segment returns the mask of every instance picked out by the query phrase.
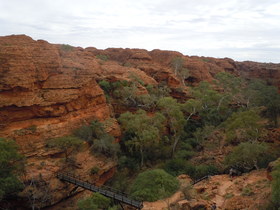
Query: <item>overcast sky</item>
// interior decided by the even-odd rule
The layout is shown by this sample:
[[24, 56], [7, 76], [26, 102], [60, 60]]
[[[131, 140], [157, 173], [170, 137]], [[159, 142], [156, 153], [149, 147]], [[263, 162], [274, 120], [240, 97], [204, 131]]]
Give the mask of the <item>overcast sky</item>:
[[15, 34], [25, 34], [35, 39], [43, 39], [53, 43], [62, 43], [84, 47], [92, 46], [101, 49], [110, 47], [135, 48], [171, 50], [179, 51], [186, 55], [193, 55], [217, 57], [228, 57], [238, 60], [249, 60], [280, 63], [280, 0], [227, 0], [223, 1], [219, 0], [78, 0], [0, 0], [0, 36]]

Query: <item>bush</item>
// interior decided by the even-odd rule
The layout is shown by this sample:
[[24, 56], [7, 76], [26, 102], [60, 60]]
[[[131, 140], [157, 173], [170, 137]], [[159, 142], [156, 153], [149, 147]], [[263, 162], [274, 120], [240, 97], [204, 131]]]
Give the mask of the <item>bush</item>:
[[176, 157], [180, 159], [184, 159], [187, 160], [193, 157], [195, 153], [196, 152], [192, 151], [180, 150], [180, 152], [179, 150], [175, 156]]
[[168, 161], [167, 161], [163, 168], [164, 168], [165, 171], [174, 176], [177, 176], [181, 174], [186, 174], [190, 176], [190, 177], [194, 179], [198, 179], [203, 177], [207, 175], [217, 174], [219, 172], [217, 168], [215, 166], [209, 165], [200, 165], [196, 166], [187, 161], [186, 161], [182, 159], [173, 159]]
[[68, 44], [62, 44], [60, 47], [61, 50], [64, 51], [70, 51], [74, 50], [74, 47]]
[[120, 151], [120, 147], [118, 143], [116, 142], [115, 141], [114, 137], [110, 136], [109, 134], [105, 134], [99, 139], [95, 139], [93, 143], [92, 152], [102, 154], [108, 157], [112, 157], [115, 158], [119, 152]]
[[179, 186], [179, 183], [177, 179], [163, 170], [159, 169], [154, 169], [156, 170], [150, 170], [139, 174], [135, 180], [132, 186], [131, 190], [131, 194], [134, 199], [149, 201], [154, 201], [171, 196], [174, 192], [175, 193]]
[[132, 171], [137, 171], [139, 168], [139, 160], [132, 157], [122, 156], [118, 159], [118, 167], [121, 169], [126, 168]]
[[100, 168], [96, 166], [95, 165], [92, 169], [91, 167], [90, 174], [92, 175], [97, 174], [100, 170]]
[[[164, 166], [164, 170], [168, 173], [174, 176], [178, 176], [178, 175], [186, 173], [186, 161], [182, 159], [171, 159], [166, 162]], [[190, 171], [191, 171], [190, 167], [189, 170]]]
[[107, 61], [109, 58], [109, 56], [100, 54], [95, 56], [97, 57], [95, 58], [101, 59], [99, 60]]
[[83, 141], [79, 138], [72, 136], [63, 136], [65, 137], [61, 137], [49, 140], [47, 144], [48, 147], [55, 147], [61, 150], [62, 150], [65, 155], [65, 158], [67, 162], [71, 160], [70, 159], [69, 156], [74, 152], [79, 150], [81, 147], [83, 143]]
[[267, 166], [270, 160], [269, 160], [268, 156], [271, 155], [268, 151], [268, 147], [267, 144], [263, 143], [254, 143], [246, 142], [240, 144], [234, 148], [232, 152], [230, 154], [226, 156], [225, 160], [225, 164], [229, 167], [230, 167], [245, 171], [248, 171], [254, 168], [265, 167]]
[[211, 165], [207, 165], [201, 164], [203, 165], [199, 165], [196, 167], [195, 178], [196, 179], [198, 179], [208, 175], [213, 175], [218, 173], [219, 171], [215, 166]]
[[103, 90], [104, 91], [106, 96], [109, 97], [111, 92], [113, 89], [111, 85], [108, 81], [104, 80], [102, 80], [98, 83], [99, 85]]
[[78, 201], [78, 206], [79, 210], [91, 210], [108, 209], [110, 206], [111, 200], [108, 198], [98, 193], [94, 193], [89, 197]]
[[93, 133], [93, 129], [89, 126], [84, 125], [74, 131], [74, 135], [82, 139], [83, 140], [84, 140], [90, 144], [92, 144]]

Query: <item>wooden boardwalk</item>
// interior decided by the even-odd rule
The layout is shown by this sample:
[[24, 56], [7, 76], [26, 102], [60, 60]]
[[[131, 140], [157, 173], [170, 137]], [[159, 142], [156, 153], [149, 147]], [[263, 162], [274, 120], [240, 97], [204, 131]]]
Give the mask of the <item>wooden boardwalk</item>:
[[91, 191], [99, 193], [109, 198], [113, 199], [118, 202], [126, 204], [133, 207], [137, 209], [142, 209], [143, 207], [143, 202], [141, 201], [134, 200], [128, 197], [129, 196], [125, 194], [117, 191], [109, 187], [98, 187], [86, 181], [84, 181], [78, 177], [68, 173], [58, 173], [56, 177], [62, 181], [67, 182]]

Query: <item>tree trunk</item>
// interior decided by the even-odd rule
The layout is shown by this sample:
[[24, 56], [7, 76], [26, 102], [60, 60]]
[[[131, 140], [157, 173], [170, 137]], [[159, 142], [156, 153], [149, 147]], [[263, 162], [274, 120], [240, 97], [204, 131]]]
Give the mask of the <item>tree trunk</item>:
[[174, 143], [172, 149], [172, 159], [174, 156], [177, 145], [179, 141], [179, 137], [178, 137], [175, 135]]
[[141, 158], [140, 168], [142, 168], [144, 164], [144, 159], [143, 150], [144, 149], [140, 148], [140, 152]]

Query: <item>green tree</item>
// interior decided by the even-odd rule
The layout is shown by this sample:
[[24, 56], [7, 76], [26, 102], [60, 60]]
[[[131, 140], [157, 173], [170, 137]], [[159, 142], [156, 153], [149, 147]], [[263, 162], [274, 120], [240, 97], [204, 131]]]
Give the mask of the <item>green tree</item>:
[[195, 102], [200, 106], [199, 114], [204, 124], [217, 126], [218, 125], [226, 119], [231, 114], [231, 110], [229, 108], [229, 99], [228, 95], [219, 93], [218, 91], [214, 90], [213, 86], [210, 83], [202, 81], [204, 82], [200, 82], [198, 86], [192, 89], [192, 93], [193, 97], [199, 102]]
[[225, 130], [227, 141], [234, 143], [234, 142], [249, 141], [257, 140], [263, 133], [263, 119], [259, 116], [258, 111], [259, 110], [253, 109], [250, 110], [238, 112], [233, 113], [223, 124], [225, 128]]
[[93, 152], [98, 152], [96, 153], [102, 154], [108, 157], [113, 157], [115, 158], [120, 149], [119, 145], [116, 141], [115, 143], [115, 138], [109, 134], [105, 132], [106, 121], [102, 123], [96, 120], [95, 120], [90, 123], [90, 125], [84, 125], [80, 127], [80, 128], [74, 131], [74, 135], [84, 140], [90, 144]]
[[154, 201], [171, 196], [174, 192], [175, 193], [179, 186], [179, 183], [177, 179], [164, 171], [165, 170], [159, 169], [153, 169], [155, 170], [151, 170], [143, 172], [138, 175], [134, 181], [132, 185], [131, 192], [132, 197], [136, 199], [148, 201]]
[[215, 127], [213, 126], [209, 126], [207, 125], [202, 128], [197, 128], [196, 130], [193, 134], [194, 138], [195, 139], [197, 144], [202, 144], [204, 140], [206, 140], [210, 137], [212, 137], [213, 132], [215, 129]]
[[120, 116], [119, 121], [124, 132], [131, 134], [129, 138], [125, 143], [131, 152], [136, 151], [140, 152], [141, 160], [141, 164], [140, 162], [141, 168], [144, 164], [145, 154], [151, 146], [158, 144], [160, 139], [160, 135], [163, 128], [163, 123], [165, 119], [164, 116], [157, 112], [153, 117], [148, 116], [144, 110], [139, 110], [134, 114], [127, 112]]
[[92, 145], [95, 139], [99, 139], [100, 138], [106, 133], [104, 129], [104, 125], [100, 122], [98, 120], [94, 120], [88, 125], [84, 125], [74, 131], [74, 135], [79, 138], [84, 140], [90, 144], [91, 145]]
[[173, 58], [171, 65], [172, 64], [173, 71], [174, 69], [174, 74], [180, 78], [181, 82], [185, 85], [185, 79], [189, 77], [190, 74], [188, 69], [184, 67], [184, 61], [183, 57], [177, 57]]
[[215, 75], [216, 82], [216, 85], [223, 90], [223, 95], [222, 100], [228, 100], [230, 103], [235, 104], [242, 106], [246, 105], [248, 108], [249, 102], [248, 93], [247, 95], [248, 90], [247, 85], [244, 79], [242, 78], [226, 72], [221, 72]]
[[[236, 146], [230, 154], [225, 157], [225, 164], [229, 167], [231, 167], [246, 170], [250, 170], [254, 168], [258, 169], [262, 166], [266, 166], [270, 160], [268, 158], [268, 151], [269, 147], [264, 143], [260, 143], [252, 142], [254, 143], [248, 142], [243, 142]], [[263, 163], [266, 162], [266, 164]]]
[[161, 110], [162, 113], [166, 116], [171, 135], [172, 135], [173, 144], [172, 149], [172, 157], [174, 156], [177, 146], [179, 142], [180, 138], [184, 132], [184, 125], [186, 121], [183, 113], [181, 105], [174, 99], [170, 97], [163, 97], [165, 98], [161, 98], [158, 102], [158, 106]]
[[110, 207], [111, 201], [110, 199], [98, 193], [94, 193], [89, 197], [78, 201], [78, 206], [79, 210], [93, 210], [108, 209]]
[[65, 155], [65, 160], [68, 161], [69, 161], [69, 157], [74, 151], [78, 151], [82, 145], [83, 143], [81, 139], [73, 136], [63, 136], [65, 137], [61, 137], [49, 140], [47, 146], [51, 147], [55, 147], [61, 150], [62, 150]]
[[252, 105], [265, 107], [264, 113], [266, 117], [267, 117], [273, 122], [275, 127], [278, 127], [278, 119], [280, 115], [280, 95], [277, 87], [273, 86], [266, 85], [265, 81], [259, 80], [253, 80], [249, 83], [248, 87], [250, 96], [247, 96], [251, 98]]
[[93, 152], [101, 153], [102, 154], [108, 157], [111, 157], [116, 158], [118, 153], [119, 153], [120, 149], [119, 143], [116, 142], [114, 137], [108, 134], [104, 134], [104, 135], [99, 138], [100, 139], [95, 139], [93, 144], [92, 147]]
[[24, 167], [23, 156], [18, 153], [18, 148], [15, 142], [11, 140], [3, 139], [5, 138], [0, 138], [0, 201], [4, 198], [13, 195], [17, 193], [23, 189], [23, 186], [21, 182], [18, 178], [18, 176], [22, 172], [23, 172]]

